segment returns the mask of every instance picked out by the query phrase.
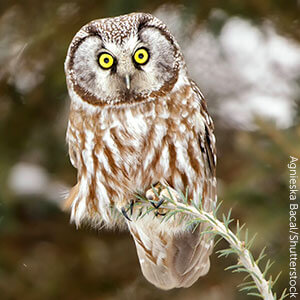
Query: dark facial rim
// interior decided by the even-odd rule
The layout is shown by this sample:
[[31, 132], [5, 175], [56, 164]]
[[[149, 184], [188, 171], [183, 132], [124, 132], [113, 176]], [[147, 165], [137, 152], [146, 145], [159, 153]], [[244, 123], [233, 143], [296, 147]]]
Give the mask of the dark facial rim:
[[69, 59], [68, 69], [72, 69], [72, 68], [74, 64], [74, 55], [79, 46], [88, 38], [92, 37], [93, 36], [98, 37], [102, 42], [102, 39], [100, 35], [95, 33], [92, 33], [88, 35], [73, 43], [73, 44], [70, 49], [69, 53], [70, 61]]
[[138, 33], [138, 37], [140, 41], [142, 41], [141, 37], [141, 33], [142, 31], [147, 29], [150, 28], [158, 30], [170, 43], [174, 48], [175, 52], [179, 51], [178, 50], [177, 46], [176, 46], [172, 37], [168, 33], [158, 26], [152, 25], [150, 25], [146, 23], [144, 23], [139, 29]]

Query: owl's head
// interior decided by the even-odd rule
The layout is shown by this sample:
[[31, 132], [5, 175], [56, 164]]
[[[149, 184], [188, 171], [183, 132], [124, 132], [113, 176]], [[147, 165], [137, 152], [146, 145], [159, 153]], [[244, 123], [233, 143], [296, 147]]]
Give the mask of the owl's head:
[[118, 17], [102, 19], [93, 21], [84, 26], [74, 37], [70, 46], [65, 64], [65, 70], [67, 77], [68, 89], [83, 101], [99, 106], [108, 106], [130, 104], [139, 102], [150, 101], [160, 95], [164, 95], [171, 91], [178, 79], [179, 70], [185, 69], [181, 52], [176, 41], [165, 25], [161, 21], [149, 14], [139, 13], [135, 13]]

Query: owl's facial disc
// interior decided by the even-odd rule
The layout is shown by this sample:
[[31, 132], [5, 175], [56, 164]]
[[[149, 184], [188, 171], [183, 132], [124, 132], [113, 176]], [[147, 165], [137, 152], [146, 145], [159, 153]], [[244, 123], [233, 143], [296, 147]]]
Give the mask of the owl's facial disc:
[[[175, 57], [179, 50], [174, 41], [162, 23], [150, 15], [140, 14], [134, 14], [115, 18], [94, 21], [84, 27], [75, 37], [69, 51], [70, 59], [66, 61], [66, 70], [71, 80], [74, 90], [81, 99], [95, 105], [115, 105], [149, 101], [159, 93], [165, 93], [173, 87], [177, 79], [178, 73], [178, 62]], [[129, 29], [123, 18], [133, 16], [142, 19]], [[109, 27], [105, 22], [112, 22]], [[156, 21], [155, 26], [150, 21]]]

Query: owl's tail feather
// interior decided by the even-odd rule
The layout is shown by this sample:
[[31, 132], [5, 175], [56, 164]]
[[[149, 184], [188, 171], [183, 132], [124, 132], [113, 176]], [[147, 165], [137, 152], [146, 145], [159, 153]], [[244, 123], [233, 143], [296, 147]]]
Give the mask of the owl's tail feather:
[[209, 257], [213, 249], [212, 241], [208, 242], [209, 236], [201, 236], [200, 233], [204, 228], [204, 223], [193, 232], [191, 230], [178, 233], [168, 233], [164, 231], [157, 230], [156, 226], [143, 226], [141, 223], [137, 224], [132, 221], [129, 225], [130, 230], [135, 242], [142, 271], [147, 280], [159, 288], [166, 290], [183, 287], [189, 287], [201, 276], [206, 275], [210, 267], [210, 262]]

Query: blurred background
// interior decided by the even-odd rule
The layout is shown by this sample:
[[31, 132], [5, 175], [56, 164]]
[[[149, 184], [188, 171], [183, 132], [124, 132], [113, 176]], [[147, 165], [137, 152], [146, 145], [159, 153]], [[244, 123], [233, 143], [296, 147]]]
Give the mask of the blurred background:
[[[224, 201], [222, 211], [233, 208], [233, 217], [247, 224], [251, 234], [259, 233], [252, 250], [256, 256], [265, 245], [268, 256], [277, 261], [271, 269], [273, 277], [282, 269], [282, 275], [276, 288], [277, 293], [288, 286], [288, 169], [289, 155], [300, 157], [300, 26], [299, 22], [300, 4], [295, 0], [251, 0], [247, 1], [229, 0], [160, 1], [156, 0], [64, 1], [48, 0], [1, 0], [0, 5], [0, 249], [0, 299], [38, 300], [43, 299], [89, 300], [132, 299], [204, 299], [215, 300], [252, 299], [235, 288], [241, 281], [241, 276], [223, 270], [235, 261], [234, 257], [226, 259], [212, 255], [211, 271], [190, 288], [163, 292], [150, 285], [142, 276], [133, 242], [127, 232], [97, 231], [87, 227], [77, 230], [73, 224], [69, 224], [69, 215], [60, 208], [65, 191], [76, 182], [76, 173], [68, 159], [65, 138], [69, 103], [63, 65], [69, 43], [81, 26], [93, 19], [118, 15], [135, 11], [151, 12], [166, 23], [181, 45], [192, 78], [197, 82], [207, 99], [209, 110], [214, 119], [218, 150], [218, 177], [219, 199]], [[226, 247], [226, 243], [219, 243], [217, 248]]]

